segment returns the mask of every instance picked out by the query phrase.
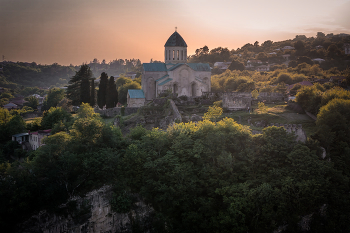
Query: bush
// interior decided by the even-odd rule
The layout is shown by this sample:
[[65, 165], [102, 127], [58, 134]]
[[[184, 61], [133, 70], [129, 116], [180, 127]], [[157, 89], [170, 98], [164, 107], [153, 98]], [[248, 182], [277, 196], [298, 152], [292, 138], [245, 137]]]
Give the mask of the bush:
[[110, 202], [112, 210], [118, 213], [125, 213], [129, 212], [133, 204], [132, 196], [124, 191], [123, 192], [117, 193], [114, 194], [113, 197]]
[[212, 104], [217, 107], [222, 107], [222, 100], [218, 101], [217, 101]]

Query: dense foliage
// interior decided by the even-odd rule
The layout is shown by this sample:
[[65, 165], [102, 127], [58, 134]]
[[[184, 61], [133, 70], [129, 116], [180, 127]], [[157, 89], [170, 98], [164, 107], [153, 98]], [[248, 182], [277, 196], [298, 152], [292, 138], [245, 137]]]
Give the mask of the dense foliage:
[[[45, 208], [51, 211], [57, 211], [57, 206], [74, 195], [80, 195], [106, 184], [113, 184], [116, 190], [110, 203], [115, 211], [127, 212], [133, 205], [132, 193], [138, 193], [155, 208], [163, 232], [271, 232], [281, 227], [287, 232], [301, 232], [304, 228], [300, 224], [305, 216], [311, 216], [306, 225], [316, 232], [349, 231], [349, 227], [346, 223], [349, 211], [349, 178], [350, 174], [349, 151], [349, 100], [334, 99], [321, 108], [317, 124], [325, 130], [325, 135], [332, 138], [328, 149], [331, 160], [322, 159], [318, 142], [310, 139], [306, 144], [297, 143], [293, 135], [278, 127], [266, 127], [261, 135], [253, 135], [248, 127], [240, 125], [232, 119], [226, 118], [215, 123], [217, 115], [221, 115], [220, 108], [214, 107], [207, 113], [206, 120], [197, 123], [175, 124], [166, 131], [155, 129], [149, 131], [140, 126], [135, 127], [128, 136], [123, 137], [119, 128], [104, 124], [101, 119], [88, 104], [81, 105], [75, 118], [60, 131], [58, 126], [54, 134], [45, 140], [45, 145], [29, 155], [27, 159], [10, 162], [4, 162], [0, 166], [0, 220], [1, 228], [11, 232], [14, 226], [35, 212]], [[58, 116], [63, 115], [60, 108], [52, 108], [43, 118], [43, 122], [50, 114], [61, 122]], [[17, 149], [12, 145], [8, 144], [6, 148]], [[341, 116], [340, 124], [333, 124]], [[9, 116], [4, 112], [4, 122]], [[320, 142], [324, 147], [324, 142], [320, 136]]]

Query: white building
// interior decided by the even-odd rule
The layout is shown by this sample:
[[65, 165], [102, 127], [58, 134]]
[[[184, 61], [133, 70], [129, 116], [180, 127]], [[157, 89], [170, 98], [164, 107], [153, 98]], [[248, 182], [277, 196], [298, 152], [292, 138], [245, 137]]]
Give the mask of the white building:
[[43, 145], [43, 144], [42, 140], [46, 137], [50, 135], [51, 131], [51, 129], [47, 130], [40, 130], [36, 132], [33, 132], [29, 134], [29, 142], [32, 149], [32, 150], [36, 150], [37, 149], [41, 146]]

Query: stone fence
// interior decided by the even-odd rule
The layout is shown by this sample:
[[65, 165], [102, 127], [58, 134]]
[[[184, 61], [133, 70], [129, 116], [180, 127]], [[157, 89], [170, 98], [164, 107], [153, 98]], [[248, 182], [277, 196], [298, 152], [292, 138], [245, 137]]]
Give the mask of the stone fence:
[[[215, 101], [222, 100], [228, 97], [232, 98], [231, 99], [235, 98], [236, 99], [231, 101], [236, 101], [240, 99], [244, 102], [246, 102], [247, 97], [248, 99], [249, 97], [251, 101], [257, 102], [262, 101], [267, 103], [280, 102], [285, 100], [284, 96], [282, 93], [272, 92], [260, 92], [258, 97], [257, 100], [254, 100], [251, 95], [251, 92], [202, 92], [202, 97], [206, 99], [209, 99]], [[244, 106], [247, 107], [249, 106]]]
[[99, 113], [102, 116], [109, 117], [113, 117], [117, 115], [129, 115], [136, 113], [138, 112], [139, 107], [125, 107], [124, 109], [124, 113], [122, 114], [122, 111], [123, 107], [115, 107], [113, 108], [103, 109], [97, 108], [93, 109], [95, 110], [95, 113]]
[[302, 129], [302, 125], [300, 124], [286, 124], [272, 123], [268, 126], [271, 126], [284, 127], [287, 132], [290, 133], [294, 132], [297, 138], [296, 137], [296, 141], [298, 141], [305, 142], [307, 138], [306, 135], [305, 131]]

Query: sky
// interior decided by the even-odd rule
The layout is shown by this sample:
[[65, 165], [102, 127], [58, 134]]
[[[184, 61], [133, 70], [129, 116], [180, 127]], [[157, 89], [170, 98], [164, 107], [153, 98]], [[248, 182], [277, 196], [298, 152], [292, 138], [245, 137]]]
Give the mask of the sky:
[[0, 0], [0, 62], [4, 59], [10, 61], [33, 62], [44, 64], [79, 65], [91, 61], [96, 58], [101, 62], [104, 58], [107, 62], [117, 59], [140, 59], [142, 63], [152, 60], [164, 61], [164, 44], [177, 26], [177, 30], [187, 43], [189, 55], [194, 54], [195, 50], [206, 45], [211, 49], [221, 46], [231, 50], [256, 41], [262, 43], [267, 40], [278, 41], [295, 38], [296, 35], [316, 36], [316, 32], [333, 33], [350, 33], [350, 0], [217, 0]]

